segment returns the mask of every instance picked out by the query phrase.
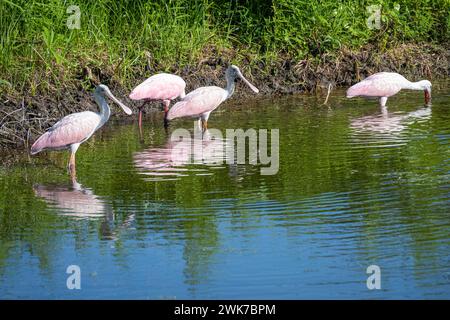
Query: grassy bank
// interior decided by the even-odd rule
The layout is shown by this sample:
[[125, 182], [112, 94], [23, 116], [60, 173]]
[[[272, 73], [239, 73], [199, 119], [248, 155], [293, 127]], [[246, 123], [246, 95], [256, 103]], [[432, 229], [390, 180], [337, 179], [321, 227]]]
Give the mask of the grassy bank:
[[[155, 72], [162, 71], [176, 72], [187, 79], [189, 88], [222, 81], [223, 69], [230, 62], [242, 66], [246, 74], [267, 92], [292, 92], [312, 89], [329, 82], [335, 85], [347, 84], [364, 75], [382, 68], [406, 73], [415, 76], [448, 76], [448, 45], [450, 37], [450, 0], [321, 1], [317, 0], [244, 0], [236, 1], [214, 0], [161, 0], [145, 1], [79, 0], [75, 2], [51, 0], [0, 0], [0, 88], [1, 92], [0, 145], [24, 144], [62, 115], [86, 107], [78, 102], [86, 99], [77, 91], [89, 92], [95, 84], [102, 82], [116, 88], [124, 94], [140, 81]], [[66, 13], [71, 4], [79, 5], [80, 12], [80, 29], [69, 29], [66, 23], [73, 13]], [[381, 13], [379, 29], [375, 24], [375, 9], [370, 5], [378, 5]]]
[[[136, 78], [155, 70], [170, 70], [191, 66], [211, 57], [222, 56], [236, 63], [270, 63], [286, 56], [298, 60], [334, 52], [344, 47], [352, 49], [371, 44], [381, 51], [405, 42], [446, 43], [450, 36], [450, 0], [357, 1], [289, 0], [272, 1], [264, 0], [242, 0], [238, 1], [212, 0], [161, 0], [145, 1], [79, 0], [74, 2], [53, 0], [0, 0], [0, 79], [3, 87], [9, 83], [16, 90], [39, 92], [72, 81], [84, 81], [92, 73], [104, 73], [123, 84], [134, 84]], [[72, 3], [80, 7], [80, 29], [69, 29], [66, 24], [71, 15], [65, 11]], [[379, 4], [381, 11], [380, 28], [369, 28], [367, 22], [374, 24], [369, 6]]]

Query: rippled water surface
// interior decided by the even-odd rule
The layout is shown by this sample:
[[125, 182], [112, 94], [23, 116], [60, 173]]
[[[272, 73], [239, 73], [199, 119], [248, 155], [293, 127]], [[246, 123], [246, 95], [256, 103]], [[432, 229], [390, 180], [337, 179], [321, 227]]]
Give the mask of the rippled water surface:
[[[161, 112], [148, 112], [141, 136], [134, 119], [111, 121], [88, 142], [82, 145], [77, 154], [77, 180], [72, 181], [65, 171], [66, 153], [44, 154], [31, 158], [25, 155], [15, 166], [0, 167], [0, 298], [89, 298], [190, 299], [277, 298], [281, 299], [328, 298], [388, 299], [393, 298], [450, 298], [450, 121], [450, 83], [436, 83], [433, 88], [433, 107], [424, 109], [422, 93], [405, 91], [388, 101], [388, 110], [380, 110], [376, 102], [362, 99], [346, 100], [340, 90], [334, 93], [327, 106], [322, 105], [325, 96], [297, 96], [241, 102], [228, 101], [211, 115], [209, 125], [225, 134], [226, 129], [279, 129], [279, 172], [274, 175], [261, 175], [261, 165], [234, 164], [223, 161], [223, 151], [230, 141], [206, 135], [185, 146], [169, 138], [176, 128], [185, 128], [193, 134], [194, 122], [188, 119], [174, 122], [166, 133], [163, 128]], [[77, 264], [81, 269], [81, 290], [68, 290], [66, 267]], [[367, 290], [368, 265], [378, 265], [381, 270], [381, 290]]]

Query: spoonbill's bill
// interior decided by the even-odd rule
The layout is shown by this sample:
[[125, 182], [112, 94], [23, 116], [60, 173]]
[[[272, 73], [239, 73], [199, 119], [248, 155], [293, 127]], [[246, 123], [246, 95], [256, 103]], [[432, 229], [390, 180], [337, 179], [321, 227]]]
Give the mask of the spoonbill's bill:
[[164, 124], [167, 125], [167, 115], [169, 108], [170, 102], [178, 97], [181, 98], [185, 97], [185, 91], [186, 83], [182, 78], [176, 75], [164, 73], [160, 73], [150, 77], [133, 89], [129, 96], [133, 100], [143, 100], [143, 104], [139, 108], [139, 125], [141, 128], [142, 122], [142, 112], [146, 102], [162, 100], [164, 105], [164, 110], [165, 114], [164, 119]]
[[169, 111], [166, 118], [169, 120], [182, 117], [193, 117], [198, 118], [201, 122], [203, 130], [207, 130], [207, 123], [210, 113], [233, 94], [235, 87], [235, 81], [238, 77], [256, 93], [260, 91], [246, 79], [242, 74], [239, 68], [234, 65], [227, 68], [226, 73], [227, 86], [225, 89], [215, 86], [200, 87], [186, 95], [183, 99], [175, 104]]
[[68, 166], [71, 175], [75, 176], [75, 154], [81, 143], [87, 140], [108, 121], [111, 111], [105, 99], [105, 95], [109, 97], [122, 108], [125, 113], [129, 115], [133, 112], [115, 97], [106, 85], [100, 84], [96, 89], [94, 93], [95, 100], [100, 107], [100, 113], [96, 113], [91, 111], [87, 111], [75, 113], [66, 116], [55, 124], [36, 140], [31, 149], [32, 156], [44, 150], [60, 150], [69, 149], [71, 153]]
[[388, 97], [395, 95], [402, 89], [419, 90], [423, 90], [425, 98], [425, 105], [429, 106], [431, 101], [431, 82], [427, 80], [423, 80], [416, 82], [411, 82], [401, 75], [397, 73], [389, 72], [381, 72], [372, 75], [351, 87], [347, 91], [347, 98], [350, 98], [358, 96], [371, 97], [379, 97], [379, 102], [381, 107], [385, 107]]

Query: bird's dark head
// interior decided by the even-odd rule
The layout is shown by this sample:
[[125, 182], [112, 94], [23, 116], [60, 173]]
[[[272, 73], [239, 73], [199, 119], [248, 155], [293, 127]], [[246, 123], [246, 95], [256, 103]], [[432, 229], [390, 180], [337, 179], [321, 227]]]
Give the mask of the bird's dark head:
[[96, 89], [94, 95], [98, 103], [101, 104], [97, 99], [106, 97], [107, 96], [110, 98], [117, 104], [121, 107], [126, 114], [131, 115], [132, 113], [131, 109], [126, 106], [112, 94], [110, 90], [106, 85], [102, 84], [101, 84], [96, 87]]
[[105, 85], [103, 84], [101, 84], [96, 87], [95, 93], [100, 94], [104, 96], [106, 95], [104, 94], [110, 93], [110, 89]]
[[227, 82], [232, 82], [236, 81], [237, 78], [239, 78], [256, 93], [260, 92], [259, 91], [256, 87], [247, 80], [242, 74], [240, 70], [237, 66], [233, 65], [231, 65], [227, 68], [226, 72], [226, 76]]
[[226, 73], [226, 75], [227, 79], [233, 79], [233, 81], [237, 81], [235, 80], [242, 74], [240, 70], [237, 66], [233, 65], [231, 65], [227, 68]]

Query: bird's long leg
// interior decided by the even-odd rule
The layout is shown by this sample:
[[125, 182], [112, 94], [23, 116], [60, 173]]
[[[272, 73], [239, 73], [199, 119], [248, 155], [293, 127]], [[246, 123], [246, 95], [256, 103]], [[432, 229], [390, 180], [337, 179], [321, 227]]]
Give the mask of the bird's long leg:
[[201, 119], [202, 126], [202, 130], [205, 131], [207, 130], [207, 120], [205, 119]]
[[142, 130], [142, 117], [143, 109], [145, 105], [147, 102], [148, 101], [144, 101], [142, 105], [139, 108], [139, 119], [138, 121], [140, 130]]
[[164, 107], [164, 127], [168, 127], [169, 122], [167, 118], [168, 112], [169, 110], [170, 100], [165, 100], [163, 101]]
[[379, 102], [381, 108], [386, 107], [386, 103], [388, 99], [388, 97], [380, 97]]
[[141, 143], [144, 143], [144, 137], [143, 133], [142, 126], [139, 126], [139, 139]]
[[76, 167], [75, 156], [75, 152], [71, 151], [68, 167], [70, 175], [71, 175], [72, 179], [76, 179]]
[[76, 167], [75, 156], [76, 152], [80, 145], [80, 143], [75, 143], [71, 145], [70, 146], [70, 155], [68, 167], [70, 174], [73, 180], [75, 178], [76, 180]]
[[77, 181], [76, 175], [73, 175], [71, 174], [72, 185], [74, 189], [76, 188], [78, 184]]

